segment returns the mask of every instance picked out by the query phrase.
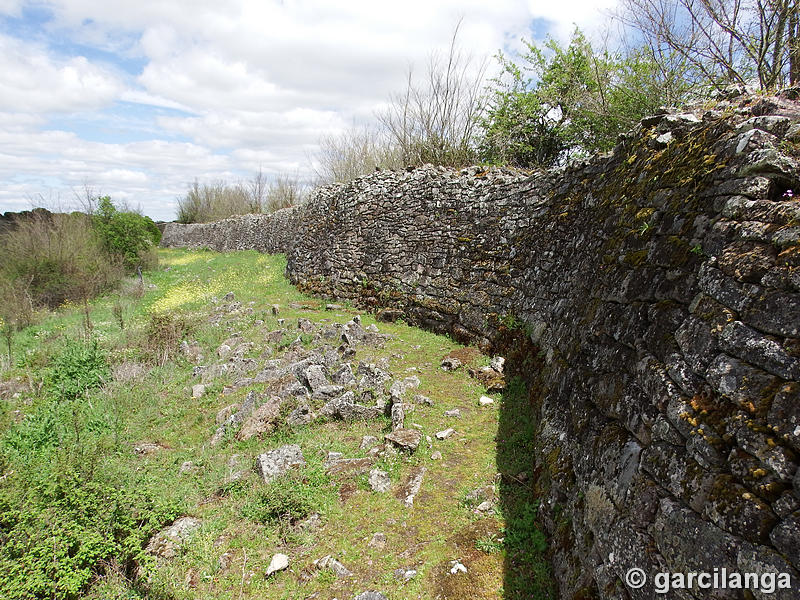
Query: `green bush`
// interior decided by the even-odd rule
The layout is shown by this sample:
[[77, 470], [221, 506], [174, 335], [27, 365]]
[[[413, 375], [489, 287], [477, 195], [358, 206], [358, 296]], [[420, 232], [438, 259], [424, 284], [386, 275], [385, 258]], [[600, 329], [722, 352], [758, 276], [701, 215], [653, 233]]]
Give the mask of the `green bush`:
[[245, 517], [257, 522], [270, 525], [292, 525], [323, 509], [335, 498], [335, 492], [330, 486], [330, 478], [320, 469], [304, 469], [303, 473], [294, 472], [271, 483], [260, 491], [255, 499], [244, 505], [242, 512]]
[[61, 354], [55, 358], [45, 377], [46, 394], [54, 399], [71, 401], [84, 396], [89, 390], [99, 388], [109, 375], [109, 366], [105, 355], [98, 346], [97, 342], [94, 340], [87, 344], [70, 340]]
[[66, 301], [83, 301], [113, 286], [121, 276], [118, 261], [108, 255], [92, 229], [89, 217], [82, 213], [64, 214], [34, 213], [25, 218], [17, 220], [14, 228], [0, 236], [0, 255], [4, 256], [0, 269], [0, 317], [9, 322], [14, 321], [22, 306], [54, 308]]
[[11, 599], [47, 598], [68, 599], [79, 598], [100, 570], [104, 561], [116, 560], [132, 576], [136, 565], [144, 560], [143, 549], [147, 539], [180, 513], [177, 506], [159, 499], [151, 490], [80, 470], [69, 469], [52, 475], [52, 481], [35, 481], [21, 494], [19, 489], [0, 489], [0, 597]]
[[98, 208], [92, 217], [94, 228], [106, 251], [113, 256], [119, 257], [126, 268], [131, 271], [137, 267], [153, 267], [156, 260], [153, 250], [160, 240], [160, 230], [150, 218], [134, 212], [117, 210], [109, 196], [98, 198]]

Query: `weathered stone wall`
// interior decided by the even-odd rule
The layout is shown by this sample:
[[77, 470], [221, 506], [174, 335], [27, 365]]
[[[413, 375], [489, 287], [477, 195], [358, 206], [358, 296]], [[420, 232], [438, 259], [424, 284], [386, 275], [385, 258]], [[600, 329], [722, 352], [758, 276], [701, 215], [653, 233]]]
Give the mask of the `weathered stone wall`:
[[[800, 188], [798, 105], [780, 99], [747, 100], [700, 114], [668, 114], [644, 120], [612, 153], [562, 171], [533, 174], [473, 168], [457, 172], [431, 168], [375, 174], [348, 184], [321, 189], [304, 208], [280, 217], [280, 227], [264, 216], [197, 227], [190, 234], [165, 231], [165, 243], [190, 243], [222, 249], [245, 247], [287, 252], [289, 275], [302, 289], [372, 305], [395, 307], [413, 322], [491, 346], [505, 328], [523, 328], [540, 350], [542, 370], [534, 375], [540, 444], [532, 465], [538, 492], [544, 499], [562, 598], [654, 598], [653, 581], [638, 591], [624, 586], [626, 570], [636, 566], [651, 574], [664, 571], [777, 571], [791, 573], [795, 591], [782, 597], [800, 598], [800, 472], [800, 203], [789, 190]], [[674, 598], [743, 597], [740, 590], [673, 592]]]
[[252, 249], [268, 253], [284, 253], [293, 241], [296, 230], [296, 209], [290, 208], [281, 210], [269, 215], [254, 214], [239, 216], [211, 223], [189, 224], [167, 223], [162, 233], [161, 245], [167, 247], [209, 248], [218, 251], [227, 251]]

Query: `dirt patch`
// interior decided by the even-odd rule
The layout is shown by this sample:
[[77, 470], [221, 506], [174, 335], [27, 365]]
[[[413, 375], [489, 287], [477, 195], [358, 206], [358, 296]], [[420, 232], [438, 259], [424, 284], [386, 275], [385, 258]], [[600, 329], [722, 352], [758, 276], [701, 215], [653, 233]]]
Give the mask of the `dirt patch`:
[[358, 489], [357, 484], [352, 481], [345, 481], [340, 487], [339, 492], [339, 496], [340, 502], [345, 503], [353, 496], [355, 495]]
[[474, 367], [479, 358], [483, 356], [481, 352], [476, 347], [471, 347], [458, 348], [452, 351], [443, 358], [456, 358], [466, 367]]
[[454, 534], [448, 541], [458, 549], [459, 554], [458, 559], [467, 569], [467, 573], [459, 572], [451, 574], [451, 560], [441, 563], [435, 567], [435, 598], [467, 599], [480, 599], [501, 598], [503, 586], [502, 575], [502, 554], [498, 552], [489, 554], [478, 549], [476, 545], [477, 540], [500, 536], [500, 522], [493, 517], [474, 522]]

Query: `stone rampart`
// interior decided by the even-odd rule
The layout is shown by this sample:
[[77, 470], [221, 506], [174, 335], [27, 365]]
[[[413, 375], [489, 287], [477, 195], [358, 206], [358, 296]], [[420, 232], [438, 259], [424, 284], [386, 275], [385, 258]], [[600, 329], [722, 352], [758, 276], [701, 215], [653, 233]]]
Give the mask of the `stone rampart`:
[[[774, 571], [790, 573], [796, 590], [782, 597], [800, 598], [800, 280], [800, 107], [781, 98], [747, 99], [702, 112], [670, 113], [646, 119], [610, 153], [564, 169], [535, 173], [475, 167], [458, 171], [429, 167], [400, 172], [379, 172], [348, 184], [320, 188], [305, 206], [273, 216], [244, 217], [207, 225], [168, 226], [163, 244], [200, 245], [222, 250], [245, 248], [287, 253], [289, 277], [304, 290], [375, 307], [389, 307], [411, 322], [492, 348], [505, 330], [523, 330], [539, 350], [533, 407], [539, 417], [538, 446], [532, 465], [537, 493], [544, 501], [562, 598], [655, 598], [652, 582], [635, 591], [623, 583], [628, 568], [639, 567], [651, 574], [664, 571]], [[744, 597], [739, 590], [695, 590], [676, 593], [675, 598]]]

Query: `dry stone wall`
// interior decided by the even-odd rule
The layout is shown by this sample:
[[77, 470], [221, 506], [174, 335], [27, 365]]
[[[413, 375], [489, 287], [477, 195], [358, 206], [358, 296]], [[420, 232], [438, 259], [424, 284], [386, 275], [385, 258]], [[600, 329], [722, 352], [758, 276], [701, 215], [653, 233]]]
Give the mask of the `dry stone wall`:
[[[271, 217], [246, 217], [206, 226], [168, 226], [163, 243], [287, 252], [289, 277], [304, 290], [393, 310], [411, 321], [492, 348], [509, 329], [523, 331], [537, 349], [538, 369], [526, 375], [536, 385], [532, 409], [538, 413], [538, 447], [531, 466], [552, 539], [553, 563], [562, 598], [653, 598], [652, 574], [668, 571], [789, 572], [796, 590], [766, 597], [800, 598], [800, 300], [800, 200], [800, 116], [798, 104], [783, 98], [745, 98], [702, 112], [670, 113], [647, 118], [610, 153], [567, 169], [536, 173], [475, 168], [456, 171], [427, 167], [401, 172], [380, 172], [347, 184], [319, 189], [306, 206]], [[672, 593], [675, 598], [747, 598], [740, 590], [691, 590]], [[623, 576], [634, 566], [651, 574], [649, 583], [637, 591], [626, 586]]]

